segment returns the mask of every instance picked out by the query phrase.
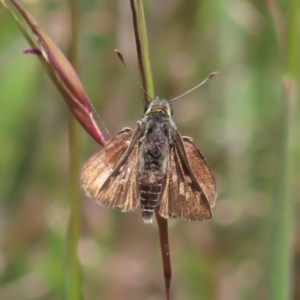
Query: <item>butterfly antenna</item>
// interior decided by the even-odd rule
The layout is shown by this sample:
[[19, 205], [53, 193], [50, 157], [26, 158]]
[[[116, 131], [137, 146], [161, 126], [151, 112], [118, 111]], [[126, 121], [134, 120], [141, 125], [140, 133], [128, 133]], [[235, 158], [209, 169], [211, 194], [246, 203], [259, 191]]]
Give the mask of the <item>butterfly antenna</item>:
[[92, 108], [98, 119], [100, 120], [101, 124], [110, 138], [111, 138], [111, 135], [109, 131], [105, 125], [97, 111], [94, 106], [92, 102], [90, 101], [89, 101]]
[[205, 83], [209, 80], [220, 73], [218, 71], [217, 72], [216, 70], [215, 72], [213, 72], [203, 80], [203, 81], [193, 88], [182, 94], [168, 101], [171, 102], [180, 98], [193, 91], [204, 84]]
[[153, 100], [153, 99], [143, 87], [139, 82], [135, 76], [133, 74], [127, 65], [122, 54], [121, 53], [118, 49], [117, 49], [112, 50], [116, 53], [123, 64], [130, 75], [136, 83], [148, 97], [152, 100]]

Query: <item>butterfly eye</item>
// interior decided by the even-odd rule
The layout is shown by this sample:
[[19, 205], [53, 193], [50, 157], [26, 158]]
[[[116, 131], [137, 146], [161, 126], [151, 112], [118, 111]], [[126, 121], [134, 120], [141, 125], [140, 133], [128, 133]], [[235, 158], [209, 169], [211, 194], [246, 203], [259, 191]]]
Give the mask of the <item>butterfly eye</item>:
[[173, 116], [173, 107], [170, 107], [171, 111], [171, 116]]

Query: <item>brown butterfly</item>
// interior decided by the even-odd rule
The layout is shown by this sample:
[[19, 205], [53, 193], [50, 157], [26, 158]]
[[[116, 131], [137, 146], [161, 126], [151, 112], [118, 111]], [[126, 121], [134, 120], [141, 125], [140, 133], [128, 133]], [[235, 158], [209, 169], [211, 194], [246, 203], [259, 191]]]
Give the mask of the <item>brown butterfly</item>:
[[170, 101], [156, 98], [149, 103], [144, 116], [137, 124], [135, 130], [125, 128], [113, 137], [100, 152], [91, 157], [85, 165], [82, 173], [83, 185], [87, 195], [94, 197], [98, 203], [106, 207], [117, 208], [124, 212], [133, 211], [140, 205], [144, 222], [151, 224], [155, 207], [159, 206], [159, 214], [165, 218], [181, 218], [187, 220], [206, 220], [212, 217], [211, 208], [214, 204], [217, 192], [215, 179], [209, 166], [202, 154], [194, 144], [191, 138], [181, 136], [172, 119], [172, 109]]

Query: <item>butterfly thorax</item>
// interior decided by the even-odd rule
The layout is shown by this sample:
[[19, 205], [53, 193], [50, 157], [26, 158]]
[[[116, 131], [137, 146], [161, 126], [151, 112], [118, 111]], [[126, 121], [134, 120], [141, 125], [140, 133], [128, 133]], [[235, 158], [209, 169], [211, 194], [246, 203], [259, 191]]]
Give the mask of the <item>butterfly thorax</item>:
[[140, 200], [142, 211], [142, 215], [145, 222], [151, 222], [154, 209], [160, 202], [162, 191], [166, 176], [170, 147], [173, 128], [173, 123], [170, 114], [170, 106], [167, 101], [156, 98], [148, 109], [144, 118], [140, 121], [141, 131], [138, 172]]

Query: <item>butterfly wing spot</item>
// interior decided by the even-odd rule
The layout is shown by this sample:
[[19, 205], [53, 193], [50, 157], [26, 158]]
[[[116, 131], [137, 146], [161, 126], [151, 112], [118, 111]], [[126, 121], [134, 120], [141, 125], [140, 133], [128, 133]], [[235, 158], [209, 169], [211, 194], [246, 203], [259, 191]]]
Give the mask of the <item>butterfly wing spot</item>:
[[180, 195], [184, 195], [185, 193], [185, 187], [183, 182], [180, 182], [179, 189], [179, 191]]
[[100, 186], [98, 187], [102, 186], [109, 176], [112, 174], [113, 170], [112, 168], [108, 167], [109, 168], [105, 169], [104, 170], [95, 180], [94, 185], [96, 186]]
[[201, 193], [197, 191], [195, 192], [195, 196], [197, 199], [201, 199]]
[[186, 176], [186, 179], [187, 183], [191, 184], [192, 182], [192, 180], [190, 176]]
[[186, 191], [185, 196], [187, 202], [191, 197], [190, 193], [188, 192], [190, 191]]

